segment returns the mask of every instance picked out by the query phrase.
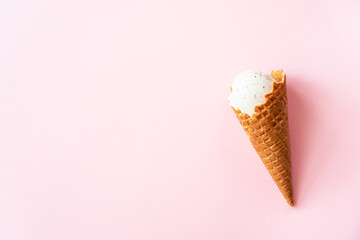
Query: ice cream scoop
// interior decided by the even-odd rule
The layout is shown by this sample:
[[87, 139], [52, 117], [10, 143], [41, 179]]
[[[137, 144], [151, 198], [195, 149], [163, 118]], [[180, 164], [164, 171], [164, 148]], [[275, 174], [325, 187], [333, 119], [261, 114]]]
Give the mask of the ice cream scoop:
[[276, 80], [270, 75], [257, 70], [248, 70], [241, 73], [234, 79], [232, 87], [232, 91], [228, 98], [230, 104], [233, 108], [238, 109], [243, 113], [247, 114], [251, 117], [255, 110], [255, 106], [265, 103], [265, 95], [271, 92], [272, 88], [272, 83]]

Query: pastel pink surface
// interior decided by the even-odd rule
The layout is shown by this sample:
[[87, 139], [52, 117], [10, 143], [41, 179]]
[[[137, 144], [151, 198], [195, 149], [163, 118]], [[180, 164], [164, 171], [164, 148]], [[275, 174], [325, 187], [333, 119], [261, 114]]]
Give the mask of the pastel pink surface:
[[[124, 239], [182, 240], [187, 239], [360, 239], [360, 199], [359, 120], [360, 5], [358, 1], [144, 1], [24, 1], [14, 0], [0, 4], [0, 158], [0, 239]], [[256, 154], [227, 102], [229, 89], [236, 74], [250, 68], [255, 68], [268, 72], [282, 67], [287, 75], [295, 200], [295, 208], [288, 206]]]

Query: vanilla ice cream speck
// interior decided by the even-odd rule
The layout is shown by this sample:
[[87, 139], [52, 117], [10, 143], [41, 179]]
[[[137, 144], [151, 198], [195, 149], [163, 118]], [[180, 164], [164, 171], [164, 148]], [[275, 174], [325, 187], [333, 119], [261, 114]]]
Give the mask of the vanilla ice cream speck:
[[276, 80], [268, 74], [263, 73], [257, 70], [248, 70], [241, 73], [234, 79], [232, 87], [232, 91], [228, 98], [230, 104], [233, 108], [238, 109], [243, 113], [245, 113], [251, 117], [254, 112], [255, 114], [255, 106], [265, 103], [265, 95], [271, 92], [272, 88], [272, 83]]

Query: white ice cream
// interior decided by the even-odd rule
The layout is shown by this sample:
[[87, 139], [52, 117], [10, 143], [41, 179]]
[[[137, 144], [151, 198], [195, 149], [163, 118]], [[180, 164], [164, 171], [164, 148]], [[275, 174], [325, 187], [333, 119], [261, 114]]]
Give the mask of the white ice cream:
[[275, 80], [268, 74], [263, 73], [257, 70], [248, 70], [241, 73], [234, 79], [232, 87], [232, 91], [228, 98], [230, 105], [236, 109], [239, 109], [242, 113], [246, 113], [251, 117], [255, 110], [255, 106], [263, 104], [265, 100], [264, 94], [265, 95], [271, 92], [272, 88], [272, 84]]

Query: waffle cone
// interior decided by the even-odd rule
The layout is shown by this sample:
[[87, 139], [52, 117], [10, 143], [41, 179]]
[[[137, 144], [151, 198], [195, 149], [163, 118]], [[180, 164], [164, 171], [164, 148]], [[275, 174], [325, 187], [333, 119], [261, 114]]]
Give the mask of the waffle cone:
[[273, 87], [271, 92], [265, 95], [266, 102], [255, 107], [255, 112], [251, 117], [237, 109], [233, 108], [234, 111], [239, 121], [243, 127], [256, 151], [284, 197], [288, 204], [294, 206], [292, 185], [291, 166], [290, 137], [288, 123], [287, 97], [286, 84], [286, 75], [281, 70], [271, 72], [271, 76], [276, 80], [273, 84]]

